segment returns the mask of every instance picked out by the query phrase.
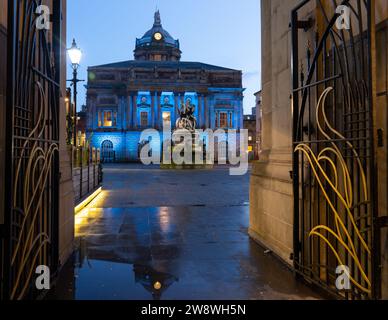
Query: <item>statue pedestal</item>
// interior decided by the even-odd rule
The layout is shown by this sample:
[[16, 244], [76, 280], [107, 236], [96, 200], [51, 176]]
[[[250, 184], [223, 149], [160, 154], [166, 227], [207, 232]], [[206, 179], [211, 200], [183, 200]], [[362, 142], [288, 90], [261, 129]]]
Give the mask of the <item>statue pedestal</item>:
[[[213, 164], [210, 165], [206, 164], [206, 151], [203, 146], [201, 142], [199, 133], [197, 131], [191, 132], [191, 140], [187, 138], [188, 130], [178, 129], [173, 132], [173, 141], [178, 141], [180, 136], [181, 142], [176, 144], [172, 146], [171, 151], [171, 164], [166, 164], [162, 163], [160, 168], [167, 169], [209, 169], [213, 168]], [[174, 163], [174, 153], [177, 157], [184, 158], [184, 150], [191, 149], [191, 162], [188, 163], [184, 162], [181, 164]], [[184, 143], [185, 144], [191, 144], [191, 147], [186, 145], [184, 149], [184, 147]], [[179, 157], [178, 153], [182, 154]], [[185, 141], [183, 137], [185, 137]]]

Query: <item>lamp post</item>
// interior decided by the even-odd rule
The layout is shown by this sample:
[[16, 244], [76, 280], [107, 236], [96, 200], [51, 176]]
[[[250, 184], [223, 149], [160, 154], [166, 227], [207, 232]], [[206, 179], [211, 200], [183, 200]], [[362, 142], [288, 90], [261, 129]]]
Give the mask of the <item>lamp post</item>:
[[73, 145], [77, 148], [77, 83], [85, 80], [79, 80], [77, 77], [77, 71], [81, 61], [82, 57], [82, 52], [77, 46], [75, 39], [73, 39], [73, 42], [71, 48], [67, 49], [68, 53], [71, 63], [73, 71], [73, 78], [68, 82], [72, 82], [73, 88], [73, 96], [74, 112], [73, 116], [74, 122], [74, 141]]

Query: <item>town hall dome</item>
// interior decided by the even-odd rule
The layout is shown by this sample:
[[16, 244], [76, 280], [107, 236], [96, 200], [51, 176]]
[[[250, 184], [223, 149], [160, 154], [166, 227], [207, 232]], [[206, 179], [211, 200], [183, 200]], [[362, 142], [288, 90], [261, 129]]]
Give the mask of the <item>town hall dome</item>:
[[153, 28], [146, 32], [142, 38], [136, 40], [136, 47], [134, 52], [135, 60], [163, 61], [179, 61], [181, 57], [181, 53], [180, 49], [179, 40], [175, 40], [162, 26], [160, 12], [155, 12]]

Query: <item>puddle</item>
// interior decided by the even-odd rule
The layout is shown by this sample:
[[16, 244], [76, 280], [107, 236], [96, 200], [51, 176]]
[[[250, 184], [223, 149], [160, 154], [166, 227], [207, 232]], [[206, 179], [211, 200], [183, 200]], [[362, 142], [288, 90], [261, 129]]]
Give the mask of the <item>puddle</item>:
[[61, 275], [56, 285], [48, 295], [47, 299], [66, 300], [161, 300], [166, 293], [179, 279], [173, 275], [155, 270], [151, 267], [146, 265], [115, 262], [84, 258], [82, 263], [78, 262], [77, 254], [71, 260], [63, 269]]

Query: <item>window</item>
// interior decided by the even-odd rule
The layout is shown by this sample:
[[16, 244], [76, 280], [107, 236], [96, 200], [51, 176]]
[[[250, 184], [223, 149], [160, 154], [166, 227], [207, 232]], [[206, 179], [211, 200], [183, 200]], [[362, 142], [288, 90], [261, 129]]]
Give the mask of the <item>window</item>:
[[230, 117], [229, 122], [229, 127], [232, 128], [233, 128], [233, 113], [230, 113], [229, 116]]
[[112, 127], [113, 123], [112, 118], [112, 112], [110, 111], [105, 111], [104, 113], [104, 117], [103, 126], [106, 127]]
[[148, 125], [148, 112], [141, 112], [140, 115], [140, 121], [141, 127], [147, 127]]
[[251, 136], [249, 136], [248, 140], [251, 141], [253, 140], [253, 137]]
[[98, 114], [98, 127], [107, 127], [105, 128], [116, 127], [117, 125], [117, 112], [109, 111], [111, 110], [107, 110], [105, 111], [99, 111]]
[[160, 54], [156, 54], [152, 57], [155, 58], [152, 60], [157, 61], [162, 61], [162, 56]]
[[224, 128], [228, 127], [228, 116], [226, 112], [221, 112], [220, 115], [220, 128]]
[[163, 123], [163, 127], [171, 127], [171, 112], [164, 112], [162, 113]]

